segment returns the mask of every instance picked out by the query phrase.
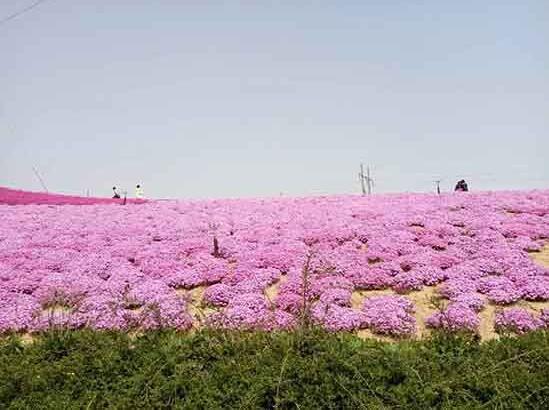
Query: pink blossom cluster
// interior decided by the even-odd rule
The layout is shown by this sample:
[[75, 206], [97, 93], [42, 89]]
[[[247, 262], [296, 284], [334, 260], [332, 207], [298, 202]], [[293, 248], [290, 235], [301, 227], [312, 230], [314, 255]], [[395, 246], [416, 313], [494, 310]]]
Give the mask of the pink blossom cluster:
[[431, 327], [444, 329], [450, 331], [464, 330], [473, 332], [477, 331], [480, 321], [475, 308], [464, 303], [458, 303], [451, 303], [443, 310], [434, 314], [427, 319], [427, 325]]
[[[205, 322], [211, 326], [269, 329], [293, 328], [307, 315], [311, 321], [334, 331], [369, 328], [376, 333], [403, 336], [415, 331], [414, 305], [405, 294], [436, 285], [447, 304], [427, 321], [430, 326], [454, 330], [477, 330], [480, 312], [488, 302], [506, 307], [520, 301], [549, 301], [549, 269], [534, 264], [528, 252], [540, 250], [549, 238], [549, 191], [491, 192], [433, 195], [418, 194], [229, 200], [193, 201], [152, 201], [139, 205], [116, 206], [107, 202], [84, 205], [0, 205], [0, 331], [38, 331], [50, 325], [118, 329], [170, 327], [187, 330], [193, 321], [185, 291], [198, 287], [205, 287], [202, 303], [212, 312]], [[391, 289], [400, 294], [367, 298], [359, 307], [352, 300], [355, 291]], [[530, 329], [516, 313], [498, 317], [498, 328]]]
[[416, 321], [413, 315], [414, 311], [413, 303], [403, 296], [390, 296], [384, 296], [372, 297], [365, 300], [362, 309], [364, 316], [364, 325], [372, 329], [376, 333], [402, 336], [415, 333], [416, 327]]
[[495, 320], [495, 327], [500, 331], [520, 334], [546, 327], [549, 323], [547, 320], [549, 317], [549, 310], [544, 310], [541, 315], [537, 315], [523, 308], [515, 307], [513, 308], [509, 308], [497, 313]]

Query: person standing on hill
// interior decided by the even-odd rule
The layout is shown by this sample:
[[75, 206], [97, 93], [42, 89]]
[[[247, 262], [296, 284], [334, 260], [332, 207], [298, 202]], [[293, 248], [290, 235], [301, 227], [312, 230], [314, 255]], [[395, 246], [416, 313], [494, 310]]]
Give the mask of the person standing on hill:
[[455, 187], [455, 191], [458, 192], [468, 192], [468, 186], [464, 179], [458, 181]]
[[135, 194], [136, 198], [141, 199], [145, 198], [144, 197], [144, 191], [140, 184], [137, 184]]
[[117, 189], [115, 185], [112, 189], [113, 189], [113, 197], [111, 198], [115, 199], [119, 199], [121, 198], [118, 192], [117, 193]]

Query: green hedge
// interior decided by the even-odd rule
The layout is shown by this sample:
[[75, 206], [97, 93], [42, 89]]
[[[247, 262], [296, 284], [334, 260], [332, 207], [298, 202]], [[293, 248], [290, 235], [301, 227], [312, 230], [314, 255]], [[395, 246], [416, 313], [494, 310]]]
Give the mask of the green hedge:
[[266, 408], [308, 409], [331, 408], [415, 408], [549, 408], [549, 333], [540, 332], [517, 338], [508, 338], [481, 344], [471, 336], [437, 334], [425, 341], [405, 341], [395, 344], [361, 340], [351, 335], [326, 333], [313, 330], [293, 333], [231, 332], [204, 331], [191, 334], [179, 334], [171, 331], [151, 332], [134, 339], [123, 333], [84, 331], [51, 331], [39, 337], [36, 342], [24, 347], [16, 336], [0, 340], [0, 408], [53, 409], [86, 408], [187, 408], [191, 409]]

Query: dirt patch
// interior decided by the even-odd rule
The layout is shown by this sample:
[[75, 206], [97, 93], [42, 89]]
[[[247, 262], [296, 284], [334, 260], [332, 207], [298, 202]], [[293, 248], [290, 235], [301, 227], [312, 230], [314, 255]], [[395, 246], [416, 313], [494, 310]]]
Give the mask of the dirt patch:
[[279, 288], [281, 285], [287, 281], [287, 276], [283, 273], [278, 280], [274, 283], [266, 288], [264, 291], [264, 293], [268, 301], [272, 304], [274, 304], [274, 302], [278, 294]]
[[409, 298], [414, 303], [416, 323], [417, 328], [416, 337], [421, 338], [428, 336], [430, 334], [430, 330], [426, 325], [427, 318], [438, 311], [437, 305], [436, 301], [440, 301], [440, 297], [435, 286], [427, 286], [422, 289], [423, 290], [411, 292], [405, 296]]
[[364, 299], [374, 296], [391, 295], [397, 294], [391, 289], [383, 289], [381, 290], [371, 290], [353, 291], [351, 298], [351, 305], [353, 309], [360, 310], [362, 307]]
[[549, 308], [549, 301], [542, 301], [538, 302], [530, 301], [528, 302], [526, 302], [532, 310], [539, 312], [540, 310]]
[[393, 337], [376, 334], [369, 329], [360, 329], [355, 332], [356, 336], [364, 340], [367, 339], [372, 339], [380, 341], [389, 342], [394, 343], [398, 341], [398, 339]]
[[193, 323], [193, 328], [197, 329], [202, 327], [207, 317], [212, 313], [217, 310], [207, 306], [203, 302], [203, 296], [207, 286], [199, 286], [191, 289], [176, 289], [176, 293], [181, 296], [185, 298], [188, 302], [187, 311], [191, 315]]
[[549, 244], [546, 244], [540, 251], [536, 252], [531, 252], [530, 255], [535, 262], [541, 265], [549, 268]]
[[[417, 329], [415, 337], [420, 338], [426, 337], [430, 332], [426, 325], [426, 319], [438, 310], [436, 301], [441, 299], [438, 295], [436, 287], [432, 286], [425, 286], [422, 290], [410, 292], [403, 295], [409, 299], [414, 304]], [[373, 296], [394, 295], [399, 295], [393, 289], [384, 289], [382, 290], [376, 290], [354, 291], [352, 295], [351, 302], [353, 309], [360, 310], [365, 299]], [[366, 329], [355, 332], [360, 338], [373, 338], [378, 340], [393, 341], [397, 339], [389, 337], [377, 335]]]
[[139, 304], [132, 304], [125, 307], [125, 310], [134, 312], [137, 314], [141, 314], [144, 310], [144, 306]]
[[510, 305], [502, 306], [494, 304], [486, 300], [486, 303], [483, 309], [479, 314], [480, 321], [479, 330], [479, 334], [482, 341], [486, 341], [499, 338], [499, 336], [495, 330], [495, 316], [498, 311], [505, 309], [516, 307], [525, 309], [535, 315], [539, 315], [540, 311], [543, 309], [549, 308], [549, 301], [527, 301], [521, 300]]
[[480, 323], [479, 326], [479, 334], [482, 341], [486, 341], [499, 338], [499, 336], [496, 332], [494, 327], [495, 323], [495, 314], [499, 306], [487, 301], [483, 309], [479, 314]]
[[32, 334], [28, 333], [24, 333], [20, 335], [19, 336], [20, 340], [23, 345], [26, 346], [31, 344], [35, 341], [35, 337]]
[[507, 209], [506, 209], [503, 211], [505, 215], [512, 217], [516, 216], [521, 214], [521, 212], [513, 210]]
[[[431, 331], [426, 325], [427, 318], [440, 309], [443, 309], [448, 302], [439, 295], [435, 286], [426, 286], [422, 290], [410, 292], [403, 295], [414, 303], [417, 328], [416, 334], [414, 336], [419, 339], [428, 337]], [[498, 310], [511, 307], [522, 307], [536, 314], [545, 308], [549, 308], [549, 301], [540, 302], [520, 301], [516, 303], [505, 307], [496, 305], [486, 300], [486, 304], [479, 314], [480, 323], [478, 333], [482, 341], [486, 341], [499, 338], [495, 330], [495, 315]], [[353, 308], [357, 310], [361, 309], [364, 299], [372, 296], [391, 295], [399, 295], [391, 289], [385, 289], [383, 290], [361, 291], [353, 292], [351, 303]], [[390, 337], [378, 335], [367, 329], [356, 331], [357, 336], [361, 338], [372, 338], [377, 340], [390, 341], [397, 341], [398, 339]]]
[[43, 309], [41, 313], [42, 317], [45, 317], [50, 319], [55, 318], [65, 317], [69, 315], [70, 314], [72, 310], [68, 307], [64, 305], [51, 305], [46, 308]]
[[532, 313], [537, 314], [538, 314], [544, 309], [549, 309], [549, 301], [520, 301], [515, 304], [517, 307], [521, 307], [524, 308]]

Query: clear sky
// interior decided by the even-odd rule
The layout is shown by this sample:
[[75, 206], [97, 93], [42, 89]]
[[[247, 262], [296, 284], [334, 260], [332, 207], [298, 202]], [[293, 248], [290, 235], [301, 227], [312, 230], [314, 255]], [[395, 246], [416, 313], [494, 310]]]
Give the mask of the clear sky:
[[[31, 167], [37, 167], [51, 191], [80, 194], [109, 195], [113, 184], [132, 190], [135, 183], [142, 182], [147, 196], [187, 198], [296, 195], [360, 192], [357, 174], [360, 161], [371, 165], [377, 192], [432, 191], [435, 179], [443, 178], [443, 188], [448, 190], [461, 175], [468, 180], [472, 189], [549, 188], [549, 1], [438, 1], [305, 1], [47, 0], [28, 12], [0, 25], [0, 185], [40, 190]], [[0, 20], [33, 4], [36, 0], [0, 0]]]

